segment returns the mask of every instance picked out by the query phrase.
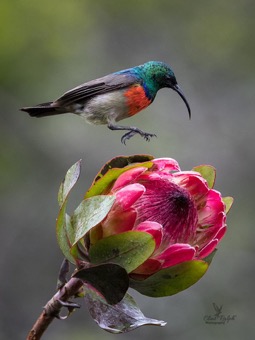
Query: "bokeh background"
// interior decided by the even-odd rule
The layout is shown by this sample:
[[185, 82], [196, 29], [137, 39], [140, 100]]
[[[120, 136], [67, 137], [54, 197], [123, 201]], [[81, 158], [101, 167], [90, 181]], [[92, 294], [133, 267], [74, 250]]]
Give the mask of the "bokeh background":
[[[81, 157], [83, 166], [81, 177], [72, 194], [69, 205], [70, 213], [81, 199], [96, 173], [106, 161], [119, 154], [147, 153], [159, 157], [172, 157], [177, 159], [183, 169], [187, 170], [198, 164], [213, 164], [217, 169], [216, 189], [236, 199], [228, 218], [228, 231], [207, 274], [195, 285], [183, 292], [172, 297], [153, 300], [132, 292], [145, 315], [167, 321], [166, 327], [143, 327], [128, 334], [114, 335], [101, 331], [90, 317], [84, 305], [66, 321], [54, 321], [43, 338], [55, 340], [134, 339], [218, 339], [251, 339], [254, 334], [255, 297], [254, 290], [255, 283], [254, 166], [255, 126], [254, 103], [255, 67], [254, 22], [255, 4], [252, 0], [235, 1], [221, 0], [208, 1], [160, 0], [88, 0], [80, 1], [50, 0], [38, 1], [30, 0], [14, 1], [2, 0], [0, 7], [0, 100], [1, 104], [0, 125], [0, 163], [1, 217], [0, 240], [1, 244], [0, 269], [0, 339], [23, 339], [48, 300], [54, 294], [57, 275], [62, 258], [55, 236], [55, 220], [58, 212], [57, 195], [59, 185], [69, 167]], [[185, 105], [177, 94], [167, 89], [161, 90], [153, 104], [147, 110], [123, 123], [135, 125], [158, 136], [149, 143], [137, 136], [127, 142], [127, 147], [120, 143], [121, 132], [111, 132], [105, 127], [89, 126], [73, 114], [41, 119], [32, 119], [26, 113], [18, 111], [20, 107], [55, 99], [65, 91], [79, 84], [115, 71], [143, 63], [149, 60], [161, 60], [170, 64], [191, 105], [193, 119], [189, 121]], [[209, 325], [204, 322], [204, 315], [214, 315], [213, 302], [220, 306], [224, 315], [236, 315], [235, 320], [223, 325]]]

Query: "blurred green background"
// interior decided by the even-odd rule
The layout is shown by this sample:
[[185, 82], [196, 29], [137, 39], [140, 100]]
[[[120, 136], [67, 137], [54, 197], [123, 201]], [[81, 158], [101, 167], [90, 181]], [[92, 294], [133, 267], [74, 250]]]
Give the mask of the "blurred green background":
[[[255, 255], [254, 192], [255, 139], [254, 135], [255, 117], [254, 113], [255, 57], [254, 35], [255, 27], [255, 4], [253, 0], [234, 1], [226, 0], [204, 1], [133, 0], [125, 1], [114, 0], [82, 1], [49, 0], [39, 1], [30, 0], [14, 1], [2, 0], [0, 7], [0, 49], [1, 53], [0, 92], [1, 107], [0, 126], [1, 255], [0, 260], [0, 339], [24, 339], [47, 300], [54, 294], [57, 275], [62, 258], [55, 236], [55, 220], [58, 212], [57, 195], [59, 185], [69, 167], [81, 157], [83, 166], [81, 177], [72, 194], [69, 207], [70, 211], [78, 204], [96, 173], [106, 161], [119, 154], [149, 153], [157, 157], [172, 157], [177, 159], [183, 169], [187, 170], [198, 164], [213, 164], [217, 169], [216, 189], [236, 199], [228, 218], [228, 231], [207, 274], [196, 285], [173, 297], [153, 300], [132, 292], [145, 315], [167, 321], [167, 327], [144, 327], [127, 334], [117, 336], [101, 331], [90, 317], [84, 305], [66, 321], [54, 321], [43, 338], [52, 340], [111, 339], [118, 337], [122, 339], [202, 339], [251, 339], [255, 333], [254, 320]], [[185, 105], [175, 92], [165, 89], [159, 92], [155, 101], [147, 110], [124, 122], [157, 134], [158, 138], [148, 143], [138, 136], [128, 141], [126, 147], [120, 143], [121, 132], [111, 132], [105, 126], [91, 127], [72, 114], [42, 119], [33, 119], [18, 110], [21, 106], [31, 105], [57, 98], [65, 91], [79, 84], [115, 71], [140, 64], [149, 60], [163, 60], [171, 65], [191, 106], [193, 119], [189, 121]], [[223, 325], [209, 325], [204, 322], [204, 315], [214, 315], [213, 302], [220, 306], [224, 315], [237, 315], [235, 320]]]

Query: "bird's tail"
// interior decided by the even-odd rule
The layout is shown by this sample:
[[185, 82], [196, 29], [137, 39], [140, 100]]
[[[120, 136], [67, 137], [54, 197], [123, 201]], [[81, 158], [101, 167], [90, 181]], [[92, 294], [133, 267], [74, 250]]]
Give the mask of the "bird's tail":
[[29, 113], [30, 116], [35, 117], [43, 117], [48, 116], [61, 114], [66, 112], [60, 110], [59, 108], [52, 105], [53, 102], [46, 102], [48, 103], [44, 103], [31, 107], [24, 107], [19, 110]]

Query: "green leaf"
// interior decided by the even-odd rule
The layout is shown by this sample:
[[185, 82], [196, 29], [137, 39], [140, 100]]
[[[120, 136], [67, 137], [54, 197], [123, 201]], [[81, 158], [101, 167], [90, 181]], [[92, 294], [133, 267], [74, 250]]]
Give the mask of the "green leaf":
[[117, 157], [106, 163], [97, 175], [91, 186], [87, 192], [84, 198], [88, 198], [93, 196], [102, 194], [109, 186], [111, 184], [123, 173], [130, 169], [142, 166], [149, 168], [154, 164], [150, 161], [154, 158], [149, 155], [134, 155], [132, 156], [121, 156]]
[[208, 185], [208, 186], [210, 189], [213, 188], [215, 182], [216, 174], [216, 170], [213, 166], [209, 165], [201, 165], [196, 167], [195, 168], [194, 166], [193, 171], [199, 172], [203, 178], [207, 181]]
[[[58, 244], [64, 255], [70, 262], [74, 263], [74, 257], [70, 253], [70, 248], [73, 242], [74, 237], [74, 233], [73, 228], [71, 224], [70, 216], [66, 214], [67, 199], [71, 190], [79, 178], [81, 161], [77, 161], [67, 172], [64, 180], [61, 184], [58, 195], [58, 201], [60, 206], [60, 210], [58, 216], [56, 226], [56, 232]], [[73, 254], [75, 254], [77, 250], [73, 249]]]
[[92, 263], [96, 264], [103, 263], [114, 263], [119, 265], [123, 267], [128, 273], [135, 269], [151, 256], [155, 248], [155, 242], [152, 236], [146, 232], [134, 231], [129, 231], [123, 233], [110, 236], [102, 239], [98, 241], [95, 245], [91, 246], [89, 253], [90, 258]]
[[232, 206], [234, 200], [233, 197], [223, 197], [222, 199], [225, 205], [225, 213], [227, 214]]
[[163, 269], [151, 276], [144, 280], [140, 281], [132, 279], [130, 281], [130, 287], [136, 290], [142, 294], [147, 296], [154, 297], [158, 297], [169, 296], [177, 293], [181, 291], [186, 289], [195, 283], [204, 275], [208, 268], [209, 264], [206, 262], [199, 260], [191, 260], [193, 261], [188, 261], [175, 266]]
[[84, 283], [88, 283], [94, 287], [97, 291], [101, 293], [109, 304], [116, 304], [121, 301], [124, 297], [129, 287], [129, 278], [127, 273], [125, 269], [115, 264], [103, 264], [96, 266], [79, 270], [73, 276], [80, 279], [84, 281]]
[[65, 213], [66, 209], [67, 201], [65, 201], [61, 208], [57, 219], [56, 230], [57, 240], [60, 248], [64, 255], [71, 263], [75, 263], [73, 256], [70, 254], [70, 250], [72, 242], [73, 236], [73, 231], [72, 226], [70, 220], [70, 216]]
[[88, 199], [83, 200], [80, 204], [76, 209], [71, 219], [74, 234], [74, 238], [72, 244], [74, 245], [82, 238], [83, 238], [88, 231], [102, 221], [106, 216], [110, 210], [115, 200], [115, 195], [101, 195], [99, 196], [95, 196]]
[[60, 207], [64, 204], [64, 202], [69, 194], [71, 190], [77, 181], [79, 177], [80, 173], [81, 164], [81, 160], [80, 160], [74, 164], [67, 172], [64, 180], [61, 184], [59, 189], [58, 196], [58, 200]]
[[85, 294], [85, 302], [87, 305], [90, 313], [92, 317], [99, 326], [100, 327], [108, 332], [116, 334], [129, 332], [139, 327], [146, 325], [165, 326], [166, 322], [158, 320], [145, 317], [144, 315], [136, 304], [133, 298], [128, 294], [126, 294], [123, 300], [114, 306], [107, 304], [105, 300], [101, 297], [94, 291], [85, 286], [84, 288]]

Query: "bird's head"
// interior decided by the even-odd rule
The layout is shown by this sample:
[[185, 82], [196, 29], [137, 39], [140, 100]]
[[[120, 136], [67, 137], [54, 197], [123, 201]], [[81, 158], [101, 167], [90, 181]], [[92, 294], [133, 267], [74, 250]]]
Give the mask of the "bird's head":
[[190, 118], [191, 116], [191, 112], [189, 104], [183, 92], [179, 86], [176, 79], [175, 75], [171, 68], [166, 64], [162, 62], [152, 61], [150, 61], [142, 65], [144, 73], [145, 73], [147, 81], [146, 83], [157, 92], [160, 89], [165, 87], [170, 88], [178, 93], [185, 103], [188, 110], [189, 116]]

